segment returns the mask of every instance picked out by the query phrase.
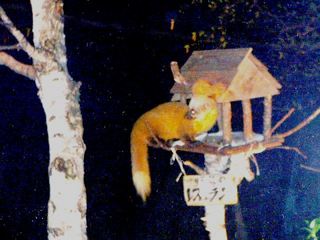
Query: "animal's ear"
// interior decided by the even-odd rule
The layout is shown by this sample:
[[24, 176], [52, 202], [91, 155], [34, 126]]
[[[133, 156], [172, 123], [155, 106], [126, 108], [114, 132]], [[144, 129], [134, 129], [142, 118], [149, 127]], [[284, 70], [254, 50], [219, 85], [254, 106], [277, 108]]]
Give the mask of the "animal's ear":
[[215, 83], [211, 85], [210, 89], [210, 93], [208, 97], [209, 97], [215, 100], [216, 99], [222, 95], [227, 91], [227, 89], [225, 85], [221, 83]]
[[195, 95], [203, 95], [207, 96], [212, 94], [210, 94], [212, 84], [208, 81], [206, 80], [200, 79], [196, 81], [192, 87], [192, 94]]
[[201, 79], [195, 82], [192, 88], [192, 94], [200, 96], [198, 95], [206, 96], [210, 98], [215, 99], [222, 95], [227, 90], [226, 86], [222, 83], [211, 83], [210, 81]]

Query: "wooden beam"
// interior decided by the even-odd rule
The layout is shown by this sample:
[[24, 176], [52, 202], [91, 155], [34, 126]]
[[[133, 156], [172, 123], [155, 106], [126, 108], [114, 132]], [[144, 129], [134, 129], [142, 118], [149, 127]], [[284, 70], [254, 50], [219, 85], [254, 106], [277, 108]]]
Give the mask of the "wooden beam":
[[227, 103], [222, 103], [222, 118], [223, 124], [222, 122], [223, 128], [223, 140], [225, 144], [227, 144], [231, 143], [232, 139], [232, 116], [231, 103], [229, 102], [225, 102]]
[[263, 123], [264, 127], [263, 132], [265, 139], [269, 139], [270, 137], [272, 122], [272, 96], [270, 95], [264, 98], [264, 110]]
[[242, 100], [243, 118], [243, 125], [244, 137], [246, 141], [250, 141], [253, 137], [252, 117], [252, 114], [251, 103], [249, 99], [247, 100]]

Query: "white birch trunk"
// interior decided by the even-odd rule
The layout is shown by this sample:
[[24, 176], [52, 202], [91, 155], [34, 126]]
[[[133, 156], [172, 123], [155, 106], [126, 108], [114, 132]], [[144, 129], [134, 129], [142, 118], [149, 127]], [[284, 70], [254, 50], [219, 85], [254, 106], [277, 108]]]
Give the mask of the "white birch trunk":
[[[230, 168], [226, 174], [231, 177], [236, 185], [239, 185], [244, 178], [249, 182], [253, 180], [255, 176], [250, 167], [250, 162], [249, 158], [252, 153], [248, 152], [229, 156], [219, 156], [211, 154], [205, 154], [205, 164], [207, 172], [211, 175], [220, 174], [224, 173], [226, 168]], [[202, 219], [205, 223], [206, 230], [209, 232], [209, 236], [210, 240], [227, 240], [227, 232], [225, 222], [225, 205], [215, 205], [205, 206], [205, 215]], [[238, 146], [247, 143], [242, 132], [232, 132], [232, 146]], [[206, 142], [210, 143], [222, 141], [222, 132], [210, 134]], [[255, 133], [251, 141], [262, 141], [263, 136]]]
[[[202, 219], [204, 222], [206, 230], [209, 232], [209, 239], [212, 240], [227, 240], [227, 233], [225, 225], [225, 205], [221, 204], [216, 204], [218, 205], [213, 205], [205, 206], [205, 215]], [[208, 174], [212, 175], [217, 174], [221, 174], [220, 170], [225, 170], [220, 168], [221, 162], [222, 161], [224, 161], [228, 159], [228, 157], [219, 157], [215, 155], [205, 155], [205, 164]]]
[[50, 195], [48, 206], [48, 239], [61, 240], [83, 240], [87, 239], [86, 232], [86, 194], [84, 182], [84, 162], [85, 145], [82, 137], [83, 133], [82, 118], [78, 101], [79, 95], [79, 84], [74, 83], [67, 70], [67, 62], [65, 46], [65, 37], [63, 31], [63, 23], [62, 19], [63, 11], [63, 2], [59, 0], [55, 1], [49, 0], [30, 0], [32, 5], [34, 42], [35, 48], [39, 50], [48, 56], [46, 60], [42, 61], [38, 61], [34, 60], [33, 64], [37, 75], [36, 81], [38, 89], [38, 94], [42, 103], [45, 112], [47, 125], [50, 154], [49, 171]]

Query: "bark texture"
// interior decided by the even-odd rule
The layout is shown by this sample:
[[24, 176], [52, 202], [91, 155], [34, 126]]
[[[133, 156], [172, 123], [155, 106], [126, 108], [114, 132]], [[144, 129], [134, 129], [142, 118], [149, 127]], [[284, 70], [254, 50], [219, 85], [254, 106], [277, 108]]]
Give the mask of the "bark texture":
[[33, 60], [33, 65], [28, 65], [20, 62], [4, 52], [0, 52], [0, 65], [4, 65], [17, 73], [34, 80], [38, 88], [38, 92], [46, 117], [50, 155], [49, 168], [50, 197], [48, 205], [48, 240], [86, 240], [86, 192], [84, 182], [84, 161], [85, 145], [83, 141], [83, 128], [79, 102], [79, 93], [80, 83], [75, 83], [68, 72], [63, 19], [63, 0], [30, 0], [32, 8], [34, 47], [14, 25], [0, 5], [0, 16], [1, 22], [17, 40], [18, 44], [11, 46], [2, 46], [0, 50], [21, 49], [27, 53]]
[[34, 43], [35, 47], [45, 58], [33, 58], [33, 65], [36, 72], [36, 83], [39, 90], [38, 94], [42, 103], [45, 113], [48, 132], [48, 136], [50, 152], [49, 174], [50, 190], [50, 197], [48, 205], [48, 239], [71, 240], [83, 240], [87, 239], [86, 232], [86, 194], [84, 182], [84, 162], [85, 145], [83, 141], [83, 131], [82, 118], [79, 103], [79, 90], [80, 84], [76, 84], [69, 75], [67, 68], [67, 62], [63, 20], [63, 2], [58, 0], [57, 1], [45, 0], [31, 0], [33, 19], [33, 25]]
[[[244, 178], [249, 182], [254, 179], [254, 174], [250, 168], [250, 155], [246, 153], [240, 153], [229, 156], [224, 156], [212, 154], [205, 154], [205, 161], [206, 171], [211, 175], [220, 174], [231, 177], [235, 184], [238, 186]], [[215, 205], [205, 206], [205, 215], [202, 219], [205, 223], [206, 230], [209, 232], [209, 236], [210, 240], [228, 240], [227, 234], [225, 214], [225, 205], [221, 204], [220, 205]], [[247, 235], [245, 223], [243, 221], [242, 217], [238, 215], [236, 219], [237, 227], [237, 232], [238, 236], [242, 236], [241, 239], [246, 240], [247, 238], [243, 237]], [[231, 143], [236, 146], [245, 144], [244, 133], [238, 132], [233, 133], [232, 141]], [[215, 140], [216, 136], [211, 133], [211, 137], [207, 138], [209, 143]], [[260, 135], [256, 134], [253, 138], [259, 142], [263, 137]], [[237, 214], [241, 214], [241, 209], [238, 209]]]

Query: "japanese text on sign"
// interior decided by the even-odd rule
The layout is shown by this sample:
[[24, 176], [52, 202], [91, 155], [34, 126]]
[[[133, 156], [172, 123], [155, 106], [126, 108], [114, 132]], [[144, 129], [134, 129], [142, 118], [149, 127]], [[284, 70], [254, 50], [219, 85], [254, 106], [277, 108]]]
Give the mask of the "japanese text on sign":
[[226, 175], [186, 175], [183, 177], [184, 197], [186, 202], [188, 206], [203, 206], [215, 204], [231, 205], [238, 203], [237, 186], [230, 178], [225, 176]]

